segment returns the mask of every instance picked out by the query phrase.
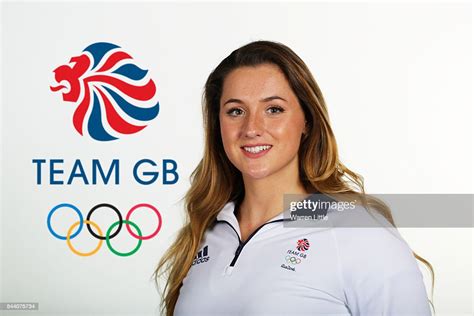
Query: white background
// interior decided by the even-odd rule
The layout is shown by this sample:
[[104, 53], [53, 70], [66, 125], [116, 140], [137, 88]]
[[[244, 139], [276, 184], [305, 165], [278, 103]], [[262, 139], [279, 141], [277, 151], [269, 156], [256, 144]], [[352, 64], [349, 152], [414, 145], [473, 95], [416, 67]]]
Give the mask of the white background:
[[[172, 241], [182, 222], [183, 212], [180, 201], [189, 186], [188, 177], [201, 158], [203, 142], [200, 103], [203, 85], [211, 70], [234, 49], [251, 41], [261, 39], [280, 41], [293, 49], [309, 66], [325, 95], [343, 163], [364, 176], [368, 193], [473, 193], [472, 38], [472, 9], [470, 3], [438, 3], [270, 3], [127, 3], [117, 2], [95, 3], [2, 3], [2, 107], [1, 297], [0, 302], [40, 302], [40, 313], [47, 315], [136, 314], [155, 315], [159, 298], [150, 278], [157, 261]], [[117, 44], [133, 56], [138, 65], [148, 70], [157, 84], [161, 108], [158, 117], [140, 133], [110, 143], [101, 143], [79, 136], [72, 126], [73, 105], [49, 90], [53, 69], [65, 63], [89, 45], [100, 40]], [[125, 209], [143, 201], [158, 205], [163, 215], [164, 225], [158, 237], [144, 243], [138, 253], [128, 258], [116, 257], [105, 246], [94, 256], [85, 259], [72, 254], [63, 242], [52, 238], [46, 227], [46, 216], [51, 207], [65, 200], [80, 206], [84, 213], [95, 204], [106, 201]], [[472, 230], [468, 228], [401, 228], [413, 250], [429, 260], [435, 268], [436, 278], [434, 301], [438, 315], [472, 315]], [[36, 185], [34, 158], [63, 159], [66, 176], [76, 158], [89, 167], [91, 159], [98, 158], [106, 164], [113, 158], [121, 159], [120, 185], [82, 185], [79, 181], [71, 186]], [[177, 185], [163, 186], [161, 182], [148, 186], [138, 185], [131, 176], [132, 165], [144, 157], [158, 162], [169, 157], [178, 161], [180, 180]], [[152, 216], [138, 222], [144, 231], [152, 232], [155, 223]], [[431, 279], [421, 264], [428, 292]]]

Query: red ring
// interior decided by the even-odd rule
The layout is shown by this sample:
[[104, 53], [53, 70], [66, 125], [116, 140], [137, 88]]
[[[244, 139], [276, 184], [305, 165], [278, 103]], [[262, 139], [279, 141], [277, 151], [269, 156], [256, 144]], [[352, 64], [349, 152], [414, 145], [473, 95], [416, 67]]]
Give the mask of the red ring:
[[125, 224], [127, 229], [130, 234], [134, 237], [141, 240], [147, 240], [152, 238], [156, 236], [160, 230], [162, 225], [162, 218], [160, 213], [157, 208], [149, 204], [145, 203], [141, 203], [136, 205], [129, 210], [126, 216], [126, 220], [129, 221], [130, 219], [131, 213], [138, 208], [143, 207], [147, 207], [151, 209], [157, 214], [159, 221], [158, 227], [157, 228], [151, 235], [147, 236], [141, 236], [137, 235], [131, 230], [130, 226], [126, 221]]

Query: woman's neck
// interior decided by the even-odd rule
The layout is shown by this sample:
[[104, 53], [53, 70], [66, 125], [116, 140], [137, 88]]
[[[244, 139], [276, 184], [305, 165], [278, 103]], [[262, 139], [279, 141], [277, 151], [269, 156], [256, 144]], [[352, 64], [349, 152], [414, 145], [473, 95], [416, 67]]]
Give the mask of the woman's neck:
[[241, 226], [247, 227], [249, 229], [257, 227], [279, 214], [283, 211], [283, 199], [285, 194], [308, 194], [301, 182], [297, 173], [291, 177], [283, 177], [275, 175], [259, 179], [251, 179], [244, 177], [245, 195], [238, 211], [237, 218]]

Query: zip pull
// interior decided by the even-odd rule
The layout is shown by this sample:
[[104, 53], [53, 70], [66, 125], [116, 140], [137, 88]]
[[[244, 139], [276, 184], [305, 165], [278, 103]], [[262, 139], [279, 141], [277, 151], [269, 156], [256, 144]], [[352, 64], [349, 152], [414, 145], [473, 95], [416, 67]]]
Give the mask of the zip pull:
[[226, 275], [231, 275], [232, 273], [232, 271], [234, 267], [232, 266], [226, 266], [224, 273]]
[[228, 275], [227, 276], [231, 275], [234, 268], [235, 263], [241, 252], [245, 244], [243, 243], [239, 240], [239, 245], [235, 252], [234, 257], [231, 263], [227, 266], [226, 267], [224, 271], [224, 275]]

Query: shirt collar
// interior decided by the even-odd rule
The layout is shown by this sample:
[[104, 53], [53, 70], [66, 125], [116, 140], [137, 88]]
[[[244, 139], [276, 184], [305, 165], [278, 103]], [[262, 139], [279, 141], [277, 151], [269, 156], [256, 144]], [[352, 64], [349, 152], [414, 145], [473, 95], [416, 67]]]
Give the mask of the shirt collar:
[[[238, 225], [238, 221], [234, 213], [235, 207], [235, 203], [231, 201], [227, 203], [217, 215], [217, 220], [223, 220], [227, 221], [232, 224], [234, 224], [234, 223]], [[268, 222], [284, 218], [284, 212], [282, 212], [267, 221]]]

